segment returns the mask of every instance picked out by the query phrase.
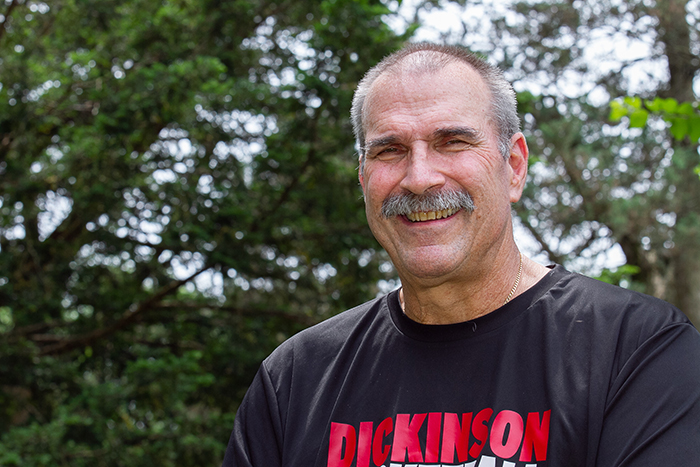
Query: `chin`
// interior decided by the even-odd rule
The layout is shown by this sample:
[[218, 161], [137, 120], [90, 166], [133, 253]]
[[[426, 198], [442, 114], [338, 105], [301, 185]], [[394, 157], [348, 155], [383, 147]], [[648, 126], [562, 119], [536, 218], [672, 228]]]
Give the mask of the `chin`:
[[434, 263], [426, 264], [420, 261], [420, 264], [412, 263], [404, 263], [401, 269], [403, 270], [398, 272], [400, 277], [414, 278], [420, 280], [431, 280], [446, 279], [456, 273], [458, 266], [453, 261], [447, 264], [443, 263]]

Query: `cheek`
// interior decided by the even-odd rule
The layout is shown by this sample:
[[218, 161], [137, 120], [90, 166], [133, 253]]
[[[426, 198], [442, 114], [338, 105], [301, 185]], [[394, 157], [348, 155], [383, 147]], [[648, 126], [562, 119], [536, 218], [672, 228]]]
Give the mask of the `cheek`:
[[460, 179], [467, 186], [473, 186], [477, 190], [486, 193], [490, 196], [501, 193], [507, 197], [510, 186], [507, 167], [501, 160], [494, 161], [493, 156], [485, 157], [474, 158], [464, 164], [459, 169], [462, 175]]
[[393, 171], [373, 166], [371, 167], [366, 167], [364, 175], [364, 193], [366, 201], [370, 202], [374, 202], [385, 199], [392, 191], [395, 187], [399, 185], [394, 171]]

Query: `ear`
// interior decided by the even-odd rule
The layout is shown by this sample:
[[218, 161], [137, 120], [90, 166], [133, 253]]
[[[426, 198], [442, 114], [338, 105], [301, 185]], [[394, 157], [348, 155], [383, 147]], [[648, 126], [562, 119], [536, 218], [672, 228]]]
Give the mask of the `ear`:
[[363, 192], [363, 194], [365, 190], [364, 175], [364, 157], [361, 153], [359, 156], [359, 161], [358, 174], [359, 182], [361, 186]]
[[522, 194], [526, 182], [528, 165], [528, 157], [529, 153], [526, 141], [524, 135], [518, 131], [511, 139], [511, 149], [508, 161], [510, 168], [510, 201], [513, 203], [518, 201]]

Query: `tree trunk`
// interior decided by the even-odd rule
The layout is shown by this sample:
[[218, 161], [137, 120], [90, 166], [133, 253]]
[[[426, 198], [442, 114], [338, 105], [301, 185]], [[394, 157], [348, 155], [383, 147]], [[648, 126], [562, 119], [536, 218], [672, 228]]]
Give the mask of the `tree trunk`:
[[[696, 327], [700, 328], [700, 246], [698, 242], [700, 238], [700, 215], [697, 209], [697, 203], [700, 198], [700, 182], [693, 169], [697, 161], [697, 145], [684, 141], [674, 157], [679, 157], [683, 163], [681, 179], [676, 182], [676, 196], [680, 198], [674, 203], [677, 207], [674, 243], [667, 266], [669, 275], [661, 272], [668, 282], [664, 286], [660, 296], [677, 306], [688, 315]], [[665, 47], [669, 70], [668, 88], [660, 95], [673, 98], [680, 102], [694, 101], [693, 80], [699, 68], [698, 58], [691, 52], [691, 38], [686, 16], [687, 0], [668, 0], [660, 3], [652, 12], [659, 21], [659, 40]], [[647, 283], [648, 290], [653, 293], [655, 289], [654, 284]], [[650, 274], [647, 277], [648, 281], [654, 274]]]
[[681, 254], [677, 259], [674, 270], [674, 285], [673, 289], [674, 295], [667, 298], [682, 310], [691, 320], [696, 327], [700, 330], [700, 256], [696, 251], [691, 255]]

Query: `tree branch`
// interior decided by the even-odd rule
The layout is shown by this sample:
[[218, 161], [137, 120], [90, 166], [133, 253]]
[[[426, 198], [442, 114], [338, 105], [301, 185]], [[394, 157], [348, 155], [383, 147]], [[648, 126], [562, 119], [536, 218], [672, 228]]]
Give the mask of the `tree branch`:
[[271, 317], [280, 317], [306, 326], [310, 326], [318, 323], [320, 321], [309, 316], [291, 313], [283, 310], [265, 310], [250, 308], [241, 308], [230, 306], [212, 306], [207, 304], [168, 302], [162, 302], [154, 305], [154, 309], [199, 309], [206, 308], [218, 311], [227, 312], [233, 315], [242, 316]]
[[[283, 206], [296, 186], [297, 186], [302, 177], [311, 165], [315, 155], [315, 149], [312, 147], [309, 151], [307, 158], [299, 171], [282, 193], [273, 207], [268, 212], [258, 216], [258, 219], [266, 219], [271, 218], [274, 213]], [[259, 230], [261, 224], [256, 220], [254, 224], [251, 227], [251, 232], [255, 232]]]
[[206, 266], [184, 279], [173, 281], [161, 289], [146, 300], [138, 304], [133, 304], [123, 313], [121, 318], [109, 326], [102, 328], [74, 337], [63, 340], [53, 345], [47, 346], [40, 351], [40, 356], [61, 354], [76, 348], [87, 346], [104, 337], [112, 334], [120, 330], [130, 324], [141, 315], [150, 310], [154, 310], [154, 305], [166, 296], [176, 291], [179, 287], [192, 280], [206, 270], [210, 269], [210, 266]]
[[5, 25], [8, 19], [12, 13], [12, 10], [16, 7], [17, 3], [17, 1], [16, 0], [12, 0], [6, 11], [5, 15], [5, 19], [0, 28], [0, 40], [2, 40], [2, 38], [6, 30]]
[[[526, 218], [519, 214], [518, 216], [521, 220], [521, 224], [531, 233], [542, 249], [546, 252], [549, 257], [549, 259], [555, 263], [561, 264], [563, 257], [555, 253], [549, 246], [541, 234], [534, 228], [531, 225]], [[527, 213], [523, 214], [527, 216]]]

